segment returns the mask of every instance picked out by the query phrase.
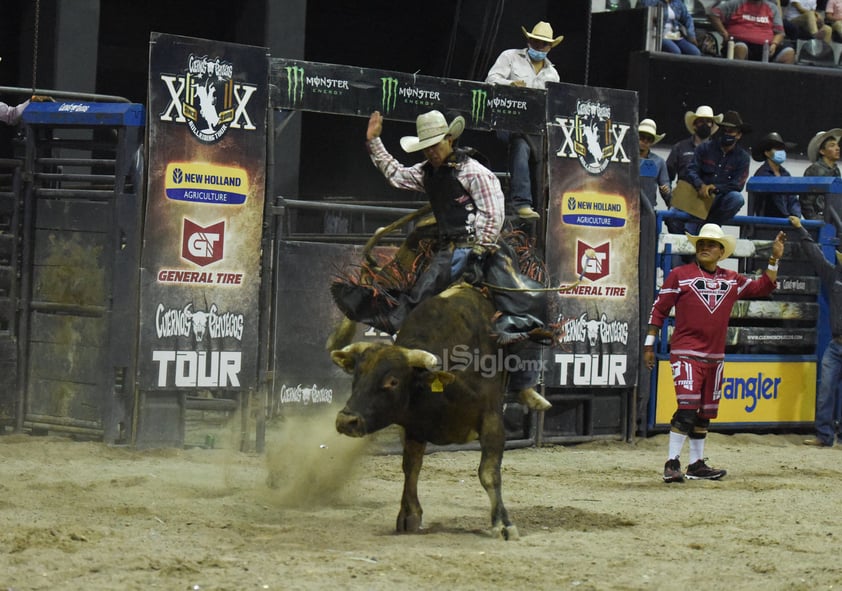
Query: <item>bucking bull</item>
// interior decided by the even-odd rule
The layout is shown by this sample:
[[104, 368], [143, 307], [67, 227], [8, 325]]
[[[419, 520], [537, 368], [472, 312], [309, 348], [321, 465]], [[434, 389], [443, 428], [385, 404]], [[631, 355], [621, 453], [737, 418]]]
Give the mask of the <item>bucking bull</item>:
[[480, 355], [496, 356], [499, 345], [492, 333], [492, 317], [495, 311], [490, 300], [478, 290], [463, 284], [455, 286], [421, 303], [409, 314], [393, 344], [357, 342], [330, 353], [334, 362], [353, 376], [351, 397], [336, 419], [336, 428], [341, 434], [360, 438], [396, 423], [404, 429], [403, 454], [404, 487], [396, 527], [398, 532], [417, 532], [422, 526], [422, 510], [417, 493], [417, 485], [427, 442], [439, 445], [465, 443], [478, 438], [481, 448], [478, 476], [490, 499], [492, 534], [507, 540], [518, 539], [518, 529], [510, 521], [501, 496], [501, 467], [505, 438], [502, 412], [504, 392], [504, 371], [480, 373], [471, 367], [448, 371], [442, 370], [436, 354], [445, 356], [457, 346]]

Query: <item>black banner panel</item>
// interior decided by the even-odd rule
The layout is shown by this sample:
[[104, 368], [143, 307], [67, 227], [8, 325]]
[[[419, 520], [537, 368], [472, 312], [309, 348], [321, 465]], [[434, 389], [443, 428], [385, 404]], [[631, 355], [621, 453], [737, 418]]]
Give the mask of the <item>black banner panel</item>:
[[[326, 341], [343, 316], [333, 302], [329, 289], [331, 282], [337, 277], [355, 273], [362, 258], [362, 246], [282, 241], [278, 245], [278, 281], [273, 307], [277, 311], [275, 333], [273, 379], [269, 403], [269, 418], [311, 411], [335, 404], [338, 410], [346, 403], [351, 391], [351, 377], [331, 361], [329, 353], [325, 348]], [[359, 324], [354, 341], [371, 340], [391, 341], [391, 336]], [[381, 260], [388, 260], [397, 249], [393, 247], [379, 247], [374, 250], [374, 256]]]
[[483, 130], [505, 130], [542, 135], [545, 131], [544, 122], [545, 92], [541, 90], [487, 84], [475, 81], [459, 80], [332, 64], [280, 59], [271, 59], [272, 103], [278, 109], [313, 111], [325, 113], [366, 116], [376, 110], [391, 119], [414, 122], [418, 114], [432, 110], [439, 110], [450, 119], [456, 115], [463, 115], [469, 128]]
[[148, 184], [141, 277], [140, 333], [138, 382], [141, 390], [248, 390], [257, 385], [261, 233], [264, 205], [266, 165], [266, 128], [268, 64], [267, 49], [153, 33], [150, 42], [148, 130], [149, 138]]
[[549, 208], [547, 224], [546, 259], [553, 286], [560, 286], [550, 300], [549, 319], [560, 336], [559, 342], [549, 353], [545, 380], [547, 385], [577, 388], [630, 388], [636, 384], [639, 337], [638, 260], [640, 230], [637, 119], [637, 96], [633, 92], [563, 84], [551, 84], [548, 88], [547, 118], [548, 130]]

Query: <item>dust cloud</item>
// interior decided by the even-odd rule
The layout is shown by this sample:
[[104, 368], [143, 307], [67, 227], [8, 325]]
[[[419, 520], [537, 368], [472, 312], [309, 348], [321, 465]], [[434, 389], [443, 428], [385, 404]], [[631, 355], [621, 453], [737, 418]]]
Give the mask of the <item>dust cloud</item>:
[[341, 435], [336, 430], [334, 425], [336, 409], [325, 409], [316, 414], [305, 417], [296, 417], [283, 421], [273, 429], [271, 439], [267, 438], [266, 450], [267, 484], [273, 491], [273, 503], [283, 506], [299, 507], [331, 504], [343, 498], [344, 493], [351, 491], [355, 473], [361, 459], [371, 445], [367, 438], [357, 439]]

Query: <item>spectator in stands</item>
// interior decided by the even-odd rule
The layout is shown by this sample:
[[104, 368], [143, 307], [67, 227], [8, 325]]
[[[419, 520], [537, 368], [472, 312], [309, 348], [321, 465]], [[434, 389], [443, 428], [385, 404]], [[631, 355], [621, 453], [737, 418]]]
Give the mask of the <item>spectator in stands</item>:
[[[718, 130], [718, 123], [722, 122], [723, 114], [714, 115], [713, 109], [706, 105], [701, 105], [694, 111], [686, 111], [684, 118], [685, 126], [691, 135], [673, 145], [666, 160], [667, 170], [671, 181], [680, 178], [687, 178], [687, 170], [695, 155], [695, 150], [698, 145], [709, 140], [711, 136]], [[671, 218], [667, 218], [665, 222], [669, 232], [679, 234], [684, 231], [684, 225], [682, 221]], [[670, 209], [675, 211], [675, 207]]]
[[784, 10], [783, 18], [786, 36], [796, 39], [813, 38], [829, 43], [831, 39], [832, 32], [831, 27], [825, 24], [823, 18], [816, 10], [816, 0], [790, 0]]
[[835, 37], [842, 40], [842, 0], [828, 0], [825, 11], [825, 21], [831, 28], [833, 33], [832, 38]]
[[789, 221], [798, 231], [803, 251], [808, 256], [820, 277], [829, 298], [829, 313], [832, 338], [824, 352], [821, 363], [820, 383], [816, 394], [815, 417], [815, 437], [805, 440], [803, 444], [821, 447], [832, 447], [839, 436], [839, 417], [836, 411], [839, 405], [839, 399], [842, 394], [842, 253], [836, 251], [836, 265], [830, 263], [796, 216], [790, 216]]
[[638, 124], [639, 140], [639, 152], [642, 170], [644, 160], [652, 160], [657, 176], [640, 176], [640, 182], [641, 190], [655, 208], [659, 192], [668, 207], [670, 202], [670, 182], [665, 160], [657, 154], [651, 151], [651, 147], [659, 142], [664, 138], [666, 134], [658, 134], [655, 121], [651, 119], [644, 119]]
[[714, 115], [712, 107], [705, 105], [701, 105], [694, 111], [686, 111], [684, 119], [686, 128], [691, 135], [673, 145], [666, 161], [668, 173], [671, 181], [677, 178], [686, 178], [686, 172], [689, 165], [693, 160], [696, 147], [703, 142], [707, 141], [718, 129], [717, 124], [722, 121], [723, 114]]
[[[727, 111], [719, 125], [720, 129], [711, 141], [702, 143], [696, 148], [693, 160], [688, 167], [686, 180], [696, 188], [701, 199], [713, 199], [706, 221], [721, 225], [731, 221], [745, 203], [742, 191], [749, 174], [750, 157], [747, 151], [738, 145], [743, 135], [751, 130], [750, 126], [743, 122], [739, 113], [735, 111]], [[685, 224], [686, 231], [693, 233], [703, 223], [699, 220]]]
[[[486, 83], [538, 89], [545, 89], [547, 83], [561, 81], [558, 72], [547, 56], [548, 52], [562, 42], [563, 36], [554, 36], [550, 23], [539, 21], [529, 33], [523, 26], [521, 29], [527, 41], [527, 48], [505, 50], [500, 54], [488, 73]], [[505, 132], [498, 132], [497, 137], [508, 144], [508, 150], [510, 181], [509, 202], [521, 219], [537, 219], [541, 216], [534, 208], [533, 183], [543, 175], [543, 136]]]
[[685, 473], [688, 479], [719, 479], [726, 474], [726, 470], [709, 467], [705, 462], [704, 445], [710, 420], [717, 416], [721, 393], [727, 329], [732, 308], [738, 299], [767, 296], [775, 289], [778, 263], [784, 252], [785, 233], [780, 231], [772, 245], [772, 257], [764, 274], [752, 279], [735, 271], [719, 267], [718, 262], [733, 254], [737, 238], [725, 234], [717, 224], [705, 224], [698, 235], [686, 235], [696, 250], [695, 261], [673, 269], [665, 280], [653, 304], [644, 345], [644, 362], [651, 371], [655, 366], [654, 346], [660, 329], [675, 308], [675, 326], [670, 342], [670, 362], [678, 406], [670, 421], [669, 450], [663, 476], [664, 482], [680, 482], [685, 479], [679, 459], [685, 440], [689, 439], [689, 464]]
[[655, 7], [662, 4], [662, 51], [674, 54], [684, 54], [697, 56], [701, 55], [696, 38], [694, 23], [693, 19], [683, 0], [642, 0], [642, 6]]
[[[840, 177], [840, 170], [837, 164], [840, 158], [840, 147], [839, 143], [842, 138], [842, 129], [835, 128], [828, 131], [822, 131], [817, 133], [808, 144], [807, 153], [809, 159], [812, 163], [804, 172], [804, 177], [817, 176], [827, 176]], [[824, 219], [825, 196], [820, 194], [807, 194], [799, 196], [804, 219]]]
[[791, 64], [795, 59], [794, 49], [784, 45], [784, 28], [782, 18], [776, 3], [765, 0], [727, 0], [712, 8], [709, 14], [712, 26], [723, 37], [723, 47], [727, 47], [729, 39], [734, 39], [734, 59], [762, 61], [764, 43], [769, 42], [769, 61]]
[[[755, 161], [764, 163], [755, 172], [755, 176], [768, 177], [772, 176], [781, 177], [790, 177], [791, 173], [782, 165], [786, 161], [787, 151], [795, 147], [794, 143], [784, 141], [780, 134], [776, 132], [771, 132], [763, 137], [752, 149], [752, 157]], [[801, 207], [798, 196], [793, 194], [771, 193], [755, 193], [753, 214], [765, 217], [787, 217], [792, 216], [801, 217]]]

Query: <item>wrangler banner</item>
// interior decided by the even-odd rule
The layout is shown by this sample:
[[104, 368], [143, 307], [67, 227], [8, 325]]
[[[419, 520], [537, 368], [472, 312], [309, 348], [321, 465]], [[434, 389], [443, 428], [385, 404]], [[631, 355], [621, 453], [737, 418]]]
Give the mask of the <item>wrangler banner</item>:
[[629, 388], [636, 384], [639, 343], [638, 266], [640, 220], [637, 121], [637, 96], [633, 92], [565, 84], [548, 85], [547, 122], [549, 189], [549, 210], [547, 222], [546, 259], [552, 285], [560, 288], [549, 297], [548, 320], [559, 336], [558, 343], [545, 354], [545, 382], [547, 386]]
[[[718, 416], [710, 425], [745, 424], [776, 426], [795, 423], [811, 425], [814, 420], [815, 400], [816, 364], [812, 362], [763, 362], [757, 361], [741, 362], [726, 358], [724, 365]], [[668, 426], [677, 406], [674, 395], [658, 396], [654, 423], [660, 427]], [[674, 389], [670, 362], [661, 360], [658, 369], [658, 392], [673, 393]]]
[[208, 390], [253, 388], [257, 381], [260, 269], [260, 246], [264, 205], [268, 66], [267, 49], [153, 33], [150, 42], [148, 141], [149, 149], [147, 204], [142, 261], [138, 384], [142, 390], [161, 389]]

